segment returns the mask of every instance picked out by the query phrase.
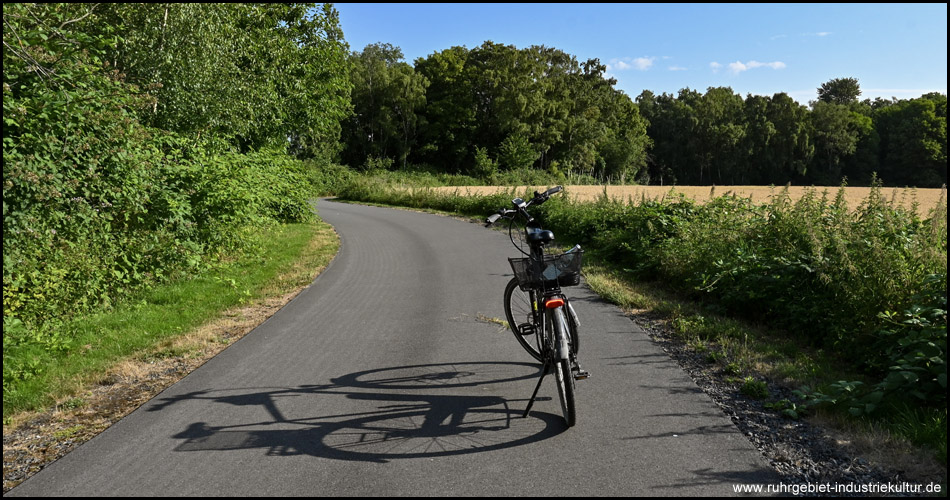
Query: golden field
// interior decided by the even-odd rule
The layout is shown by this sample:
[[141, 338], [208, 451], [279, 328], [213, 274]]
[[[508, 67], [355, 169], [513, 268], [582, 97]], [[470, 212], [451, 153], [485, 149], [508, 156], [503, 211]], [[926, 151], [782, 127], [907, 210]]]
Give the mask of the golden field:
[[[680, 193], [698, 202], [703, 202], [715, 197], [731, 194], [749, 198], [758, 203], [768, 203], [773, 195], [783, 192], [786, 187], [751, 186], [602, 186], [570, 185], [564, 187], [564, 194], [578, 201], [592, 201], [603, 196], [606, 188], [607, 197], [637, 203], [644, 199], [655, 200], [667, 197], [671, 192]], [[918, 213], [925, 215], [943, 200], [945, 207], [946, 190], [934, 188], [882, 188], [882, 193], [887, 199], [906, 207], [911, 208], [915, 200], [918, 204]], [[510, 189], [510, 187], [488, 186], [449, 186], [428, 189], [446, 192], [457, 192], [462, 195], [477, 195], [490, 194]], [[788, 192], [791, 199], [796, 200], [809, 190], [820, 196], [825, 192], [830, 200], [836, 196], [840, 187], [820, 187], [788, 186]], [[845, 196], [848, 206], [853, 209], [858, 207], [869, 195], [871, 187], [845, 187]], [[527, 189], [543, 191], [546, 186], [520, 186], [515, 188], [519, 193]]]

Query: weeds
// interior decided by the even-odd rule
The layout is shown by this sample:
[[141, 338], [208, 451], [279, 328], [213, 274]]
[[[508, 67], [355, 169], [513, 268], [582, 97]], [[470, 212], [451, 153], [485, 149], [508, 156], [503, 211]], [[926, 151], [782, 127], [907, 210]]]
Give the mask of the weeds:
[[[603, 198], [585, 203], [557, 197], [537, 209], [536, 216], [566, 244], [582, 243], [594, 261], [611, 263], [591, 274], [588, 283], [606, 298], [627, 308], [645, 307], [671, 318], [671, 327], [710, 349], [706, 360], [722, 365], [724, 372], [735, 378], [756, 365], [773, 365], [781, 378], [799, 383], [798, 401], [770, 402], [785, 415], [797, 417], [819, 406], [830, 406], [888, 421], [900, 412], [894, 408], [911, 403], [946, 419], [946, 325], [947, 217], [945, 196], [925, 218], [884, 197], [878, 185], [858, 207], [848, 207], [842, 188], [834, 195], [813, 190], [794, 202], [785, 190], [778, 190], [769, 203], [759, 205], [745, 198], [725, 194], [701, 205], [675, 193], [661, 199], [624, 202]], [[345, 199], [449, 211], [481, 218], [525, 194], [513, 191], [486, 196], [467, 196], [424, 189], [395, 188], [377, 179], [358, 179], [340, 192]], [[628, 284], [661, 280], [680, 297], [690, 298], [700, 306], [684, 308], [650, 293], [630, 292]], [[769, 325], [782, 339], [755, 335], [723, 316]], [[764, 398], [763, 384], [753, 379], [735, 379], [747, 392]], [[848, 380], [831, 378], [835, 373], [855, 378]], [[761, 349], [755, 356], [742, 353]], [[720, 345], [714, 351], [706, 341]]]
[[754, 399], [761, 400], [767, 399], [770, 395], [765, 381], [758, 380], [751, 376], [746, 376], [739, 392]]

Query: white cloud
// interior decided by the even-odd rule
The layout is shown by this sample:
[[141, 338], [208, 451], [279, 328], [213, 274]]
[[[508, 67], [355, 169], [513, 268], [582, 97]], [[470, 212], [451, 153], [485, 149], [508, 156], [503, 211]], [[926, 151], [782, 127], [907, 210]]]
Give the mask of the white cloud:
[[808, 32], [806, 33], [802, 33], [801, 36], [811, 36], [824, 37], [829, 35], [833, 33], [829, 32], [816, 32], [812, 33]]
[[752, 61], [757, 65], [752, 67], [758, 67], [759, 65], [767, 67], [774, 69], [784, 69], [786, 66], [786, 64], [780, 61], [771, 62], [767, 63], [759, 63]]
[[649, 69], [653, 64], [657, 57], [645, 57], [633, 58], [627, 57], [620, 59], [612, 59], [607, 65], [607, 69], [611, 71], [616, 70], [616, 71], [634, 69], [644, 71]]
[[687, 68], [679, 66], [671, 66], [667, 69], [670, 71], [685, 71], [688, 69]]
[[737, 74], [747, 70], [750, 67], [738, 61], [736, 62], [728, 64], [728, 68], [732, 73]]
[[620, 70], [624, 70], [631, 69], [633, 66], [629, 64], [624, 61], [619, 61], [613, 65], [612, 66], [613, 69]]
[[[738, 74], [744, 71], [757, 68], [764, 67], [775, 69], [783, 69], [787, 66], [782, 61], [768, 62], [761, 62], [752, 60], [744, 63], [739, 61], [734, 62], [727, 65], [730, 72], [734, 74]], [[710, 66], [715, 73], [724, 66], [717, 62], [711, 62]]]
[[633, 62], [635, 67], [640, 70], [645, 70], [650, 68], [653, 64], [655, 57], [642, 57], [640, 58], [636, 58]]

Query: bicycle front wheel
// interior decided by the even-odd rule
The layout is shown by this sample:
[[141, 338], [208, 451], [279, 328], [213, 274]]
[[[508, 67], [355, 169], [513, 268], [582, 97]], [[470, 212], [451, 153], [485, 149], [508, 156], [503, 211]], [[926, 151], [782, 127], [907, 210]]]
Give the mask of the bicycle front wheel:
[[525, 292], [520, 289], [516, 278], [512, 278], [505, 289], [504, 298], [504, 305], [507, 322], [517, 341], [535, 360], [542, 361], [541, 350], [541, 327], [537, 310], [537, 302], [533, 291]]
[[[568, 427], [575, 426], [576, 420], [575, 383], [571, 368], [571, 363], [570, 359], [555, 359], [555, 373], [558, 392], [564, 418]], [[552, 321], [554, 327], [555, 341], [563, 335], [567, 336], [568, 332], [561, 331], [566, 324], [563, 311], [559, 309], [554, 311]]]

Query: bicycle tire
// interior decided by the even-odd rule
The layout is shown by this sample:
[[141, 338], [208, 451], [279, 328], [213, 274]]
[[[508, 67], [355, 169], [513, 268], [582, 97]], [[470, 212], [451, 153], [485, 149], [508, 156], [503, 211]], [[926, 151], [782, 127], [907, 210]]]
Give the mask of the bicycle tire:
[[[536, 319], [534, 309], [536, 305], [532, 292], [521, 291], [516, 278], [512, 278], [506, 287], [504, 294], [504, 306], [507, 320], [509, 327], [519, 344], [537, 361], [542, 361], [540, 336], [541, 326]], [[534, 335], [522, 335], [519, 326], [530, 323], [534, 329]]]
[[559, 396], [565, 421], [568, 427], [573, 427], [576, 423], [576, 409], [574, 380], [570, 370], [569, 360], [559, 360], [556, 364], [556, 377], [558, 388]]
[[574, 355], [578, 355], [579, 351], [579, 333], [577, 321], [575, 321], [575, 316], [572, 314], [565, 314], [569, 328], [570, 332], [570, 336], [572, 344], [571, 349]]
[[[557, 385], [559, 397], [565, 421], [568, 427], [573, 427], [576, 423], [576, 411], [575, 388], [570, 359], [555, 359], [555, 377]], [[554, 317], [552, 321], [554, 325], [555, 339], [559, 338], [561, 334], [559, 331], [566, 322], [566, 317], [564, 322], [556, 316], [564, 316], [564, 312], [558, 309], [553, 312]], [[550, 355], [555, 356], [554, 351]]]

